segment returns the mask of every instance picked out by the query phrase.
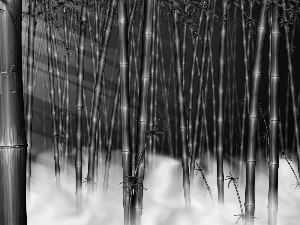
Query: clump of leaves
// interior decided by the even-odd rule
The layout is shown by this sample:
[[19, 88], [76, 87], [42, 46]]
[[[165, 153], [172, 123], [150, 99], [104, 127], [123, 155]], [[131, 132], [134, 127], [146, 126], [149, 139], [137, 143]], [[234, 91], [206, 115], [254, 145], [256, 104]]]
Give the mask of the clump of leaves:
[[123, 189], [125, 188], [126, 190], [124, 195], [127, 196], [133, 196], [134, 193], [139, 194], [141, 190], [146, 190], [148, 189], [144, 188], [142, 179], [138, 177], [132, 176], [126, 176], [126, 177], [125, 181], [120, 183], [121, 184], [123, 184]]
[[260, 118], [262, 118], [264, 122], [266, 131], [267, 132], [263, 133], [262, 137], [264, 142], [265, 142], [267, 146], [269, 146], [269, 142], [270, 136], [268, 128], [266, 121], [266, 118], [268, 114], [268, 110], [264, 110], [261, 106], [261, 103], [259, 103], [259, 109], [260, 113], [259, 111]]

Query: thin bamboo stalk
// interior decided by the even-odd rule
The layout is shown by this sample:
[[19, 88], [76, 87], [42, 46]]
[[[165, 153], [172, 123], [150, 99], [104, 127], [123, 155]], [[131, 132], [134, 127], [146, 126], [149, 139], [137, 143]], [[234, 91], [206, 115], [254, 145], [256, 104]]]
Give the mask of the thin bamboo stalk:
[[[157, 5], [156, 7], [157, 3], [158, 2], [154, 1], [153, 6], [154, 10], [153, 11], [152, 33], [151, 42], [152, 42], [151, 49], [151, 63], [150, 86], [150, 93], [149, 112], [149, 130], [152, 130], [154, 125], [153, 123], [154, 119], [154, 90], [155, 82], [154, 84], [156, 62], [155, 61], [155, 56], [156, 44], [155, 42], [157, 34], [156, 29], [157, 17], [157, 9], [156, 11]], [[149, 152], [153, 150], [153, 146], [154, 138], [152, 135], [149, 140], [148, 149], [149, 147]]]
[[[182, 53], [182, 68], [183, 84], [183, 91], [185, 88], [185, 76], [186, 60], [186, 40], [187, 26], [187, 22], [188, 21], [184, 20], [183, 25], [183, 36]], [[189, 3], [185, 0], [183, 0], [184, 6], [185, 4], [184, 10], [184, 14], [186, 15], [188, 11], [189, 7]]]
[[30, 188], [31, 166], [31, 159], [32, 139], [32, 128], [33, 106], [33, 94], [34, 90], [33, 83], [33, 75], [35, 63], [34, 50], [34, 46], [36, 26], [36, 20], [35, 16], [36, 2], [35, 0], [29, 0], [29, 18], [28, 39], [27, 62], [27, 94], [26, 125], [27, 150], [26, 165], [26, 195], [30, 201]]
[[220, 205], [224, 205], [224, 183], [223, 160], [223, 134], [224, 112], [223, 107], [224, 93], [223, 81], [224, 77], [225, 57], [225, 44], [226, 40], [227, 22], [227, 8], [228, 2], [223, 0], [222, 5], [222, 15], [221, 34], [220, 45], [219, 68], [219, 74], [218, 99], [219, 103], [218, 108], [218, 117], [217, 121], [218, 125], [218, 133], [217, 160], [217, 175], [218, 197], [218, 201]]
[[[208, 58], [209, 58], [208, 62], [210, 61], [211, 82], [213, 108], [213, 156], [214, 160], [216, 158], [217, 142], [217, 131], [216, 112], [216, 106], [215, 83], [214, 68], [213, 63], [212, 44], [212, 40], [214, 28], [214, 16], [212, 16], [210, 24], [210, 27], [208, 37], [208, 41], [209, 51]], [[212, 10], [213, 15], [215, 11], [215, 6], [216, 2], [217, 1], [213, 0], [211, 2], [213, 8]]]

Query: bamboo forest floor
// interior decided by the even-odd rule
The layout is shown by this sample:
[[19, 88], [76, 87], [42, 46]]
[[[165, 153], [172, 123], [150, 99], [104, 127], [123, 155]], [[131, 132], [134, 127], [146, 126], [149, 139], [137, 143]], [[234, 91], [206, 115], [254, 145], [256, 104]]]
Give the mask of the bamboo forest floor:
[[[43, 150], [43, 136], [33, 133], [34, 142], [32, 160], [31, 194], [30, 199], [27, 203], [28, 225], [35, 225], [39, 224], [48, 225], [118, 225], [123, 224], [122, 189], [122, 180], [121, 155], [120, 151], [113, 150], [112, 161], [109, 179], [108, 193], [106, 199], [102, 194], [104, 171], [104, 153], [100, 158], [96, 194], [87, 200], [85, 183], [83, 186], [83, 210], [80, 214], [76, 212], [75, 182], [75, 171], [74, 160], [71, 153], [68, 158], [60, 157], [61, 173], [61, 194], [57, 193], [55, 184], [53, 151], [51, 147], [51, 140], [47, 138], [47, 147]], [[181, 160], [175, 160], [162, 156], [151, 157], [148, 153], [146, 165], [146, 177], [144, 185], [144, 199], [142, 225], [183, 225], [206, 224], [213, 225], [231, 225], [236, 223], [238, 216], [233, 216], [241, 213], [238, 198], [233, 183], [228, 186], [229, 179], [225, 181], [225, 207], [214, 211], [213, 204], [217, 205], [217, 190], [215, 170], [208, 173], [204, 169], [203, 173], [209, 185], [208, 189], [200, 173], [195, 174], [192, 192], [192, 209], [191, 213], [185, 213], [182, 183], [182, 173]], [[278, 225], [298, 225], [300, 220], [299, 210], [300, 206], [300, 189], [292, 185], [297, 182], [286, 160], [280, 158], [279, 177], [279, 202]], [[268, 178], [267, 166], [257, 164], [256, 176], [256, 215], [255, 223], [260, 225], [267, 224]], [[242, 204], [244, 203], [245, 170], [237, 181], [238, 189]], [[83, 150], [83, 181], [87, 173], [87, 149]], [[224, 172], [225, 180], [229, 176], [229, 166], [225, 163]], [[290, 164], [295, 168], [295, 159]], [[211, 200], [208, 190], [212, 191], [212, 199]], [[243, 224], [242, 218], [237, 224]], [[215, 166], [215, 162], [211, 161], [211, 165]]]

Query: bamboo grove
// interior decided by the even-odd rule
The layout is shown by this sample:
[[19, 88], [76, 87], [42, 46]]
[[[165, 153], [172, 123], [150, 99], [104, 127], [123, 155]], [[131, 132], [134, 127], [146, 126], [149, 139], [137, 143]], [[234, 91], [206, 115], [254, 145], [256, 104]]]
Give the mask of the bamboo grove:
[[[32, 163], [38, 153], [35, 135], [40, 133], [44, 137], [43, 148], [51, 150], [57, 196], [62, 194], [62, 176], [69, 160], [73, 163], [72, 172], [76, 178], [75, 190], [77, 214], [82, 211], [90, 198], [100, 192], [109, 199], [113, 153], [119, 151], [121, 156], [123, 204], [124, 225], [142, 225], [145, 186], [144, 181], [155, 168], [156, 162], [150, 161], [151, 156], [162, 155], [180, 161], [182, 166], [179, 176], [183, 192], [182, 199], [187, 214], [193, 209], [193, 190], [198, 188], [195, 173], [200, 172], [212, 200], [212, 191], [216, 192], [219, 210], [226, 206], [225, 181], [233, 182], [238, 197], [241, 210], [240, 218], [247, 224], [255, 224], [256, 216], [255, 187], [257, 164], [264, 164], [269, 177], [265, 186], [268, 191], [268, 225], [277, 225], [278, 208], [278, 176], [280, 157], [287, 161], [296, 180], [295, 191], [300, 185], [300, 146], [298, 109], [300, 102], [299, 73], [300, 69], [297, 65], [300, 9], [298, 0], [127, 0], [29, 0], [25, 1], [1, 0], [0, 5], [0, 41], [1, 51], [0, 72], [0, 128], [1, 136], [0, 155], [0, 193], [1, 197], [0, 218], [1, 224], [27, 224], [26, 203], [31, 201], [31, 187]], [[209, 187], [204, 173], [215, 173], [215, 191]], [[237, 177], [245, 184], [244, 197], [245, 201], [243, 205], [238, 190]], [[225, 164], [229, 167], [230, 175], [226, 176]], [[292, 159], [297, 163], [295, 168], [289, 163]], [[83, 193], [85, 189], [88, 197], [85, 202]], [[103, 179], [99, 176], [103, 167]], [[46, 142], [46, 137], [51, 140], [50, 144]]]

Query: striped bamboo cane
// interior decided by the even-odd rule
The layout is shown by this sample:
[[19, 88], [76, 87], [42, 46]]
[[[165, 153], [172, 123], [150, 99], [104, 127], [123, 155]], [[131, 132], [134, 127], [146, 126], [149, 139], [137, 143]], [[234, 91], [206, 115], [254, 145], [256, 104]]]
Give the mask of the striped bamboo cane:
[[256, 138], [258, 122], [259, 117], [258, 106], [258, 96], [260, 83], [261, 73], [261, 60], [264, 41], [266, 30], [266, 18], [267, 20], [266, 8], [267, 0], [263, 0], [261, 7], [258, 27], [257, 30], [257, 41], [255, 55], [254, 65], [252, 75], [252, 86], [250, 107], [249, 116], [249, 123], [248, 144], [246, 162], [246, 179], [245, 202], [245, 212], [247, 216], [247, 224], [254, 224], [255, 198], [255, 175], [256, 153]]
[[0, 210], [0, 223], [4, 225], [27, 225], [26, 198], [26, 146], [27, 148], [25, 127], [23, 94], [22, 73], [22, 44], [21, 33], [22, 29], [21, 24], [22, 1], [10, 0], [12, 1], [0, 1], [0, 7], [1, 11], [0, 16], [0, 35], [1, 33], [0, 44], [1, 48], [0, 55], [1, 86], [2, 92], [0, 96], [0, 129], [1, 133], [0, 137], [0, 175], [1, 179], [0, 190], [1, 205]]
[[224, 77], [225, 57], [225, 44], [226, 40], [227, 20], [227, 8], [228, 2], [229, 1], [226, 0], [222, 1], [222, 12], [221, 35], [220, 45], [219, 68], [219, 79], [218, 84], [219, 82], [218, 91], [218, 99], [219, 103], [218, 108], [218, 120], [217, 118], [218, 126], [218, 133], [217, 160], [217, 176], [218, 196], [218, 201], [221, 206], [224, 202], [224, 184], [223, 161], [223, 123], [224, 118], [223, 101], [224, 97], [223, 82]]
[[277, 225], [278, 199], [278, 179], [279, 157], [278, 147], [279, 133], [279, 91], [280, 85], [279, 62], [279, 48], [280, 34], [278, 20], [278, 1], [274, 0], [271, 7], [272, 15], [272, 27], [271, 48], [272, 46], [271, 57], [270, 92], [271, 96], [270, 97], [270, 121], [269, 125], [270, 135], [269, 163], [269, 181], [268, 204], [268, 225]]
[[29, 3], [29, 18], [28, 39], [27, 62], [27, 105], [26, 114], [27, 112], [26, 121], [27, 144], [26, 170], [26, 194], [28, 197], [28, 201], [30, 198], [30, 187], [31, 167], [31, 159], [32, 137], [32, 128], [33, 106], [33, 91], [34, 93], [33, 84], [33, 75], [35, 63], [34, 52], [34, 46], [36, 26], [36, 20], [35, 16], [36, 2], [35, 0], [30, 0]]
[[130, 137], [130, 129], [129, 104], [130, 106], [129, 97], [129, 70], [128, 43], [129, 45], [128, 36], [127, 6], [122, 0], [118, 0], [118, 22], [119, 26], [120, 60], [120, 93], [121, 115], [121, 120], [122, 142], [122, 154], [123, 176], [123, 195], [124, 217], [124, 223], [125, 225], [129, 224], [129, 220], [130, 198], [129, 177], [131, 176], [132, 164], [132, 153], [131, 146], [132, 148]]

